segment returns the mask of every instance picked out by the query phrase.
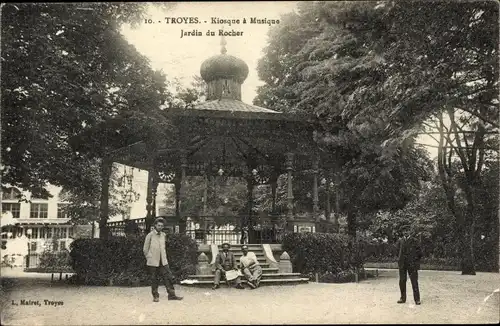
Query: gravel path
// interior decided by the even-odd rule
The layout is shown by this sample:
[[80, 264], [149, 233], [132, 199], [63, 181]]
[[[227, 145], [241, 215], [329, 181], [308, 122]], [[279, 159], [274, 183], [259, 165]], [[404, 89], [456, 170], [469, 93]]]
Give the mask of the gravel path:
[[[422, 296], [422, 306], [415, 306], [411, 300], [402, 305], [396, 303], [399, 295], [397, 274], [395, 270], [380, 271], [379, 278], [358, 283], [338, 284], [311, 284], [292, 286], [265, 286], [253, 291], [222, 288], [216, 291], [205, 288], [176, 287], [178, 294], [186, 297], [181, 302], [168, 302], [163, 292], [159, 303], [153, 303], [149, 288], [72, 286], [60, 283], [50, 283], [50, 274], [22, 275], [2, 270], [2, 277], [16, 277], [17, 283], [3, 299], [1, 323], [5, 325], [79, 325], [184, 324], [252, 324], [375, 323], [499, 323], [500, 310], [499, 292], [492, 294], [500, 285], [499, 273], [479, 273], [475, 276], [463, 276], [456, 272], [421, 271], [419, 276]], [[41, 306], [30, 306], [12, 305], [12, 301], [17, 302], [22, 299], [40, 301]], [[62, 301], [62, 306], [45, 306], [43, 300]], [[411, 298], [411, 286], [408, 281], [409, 299]]]

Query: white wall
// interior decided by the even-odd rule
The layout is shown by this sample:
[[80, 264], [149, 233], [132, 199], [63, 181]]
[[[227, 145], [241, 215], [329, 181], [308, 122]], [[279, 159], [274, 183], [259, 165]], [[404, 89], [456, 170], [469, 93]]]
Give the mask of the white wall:
[[[130, 204], [131, 212], [131, 218], [133, 219], [146, 217], [147, 212], [146, 207], [146, 202], [148, 178], [148, 171], [133, 168], [117, 163], [113, 163], [118, 170], [119, 176], [123, 175], [125, 171], [129, 174], [132, 173], [133, 177], [132, 182], [132, 187], [139, 195], [139, 199], [136, 201]], [[161, 206], [164, 206], [165, 198], [167, 194], [173, 191], [173, 185], [160, 183], [158, 186], [156, 197], [156, 215], [159, 215], [159, 210]], [[109, 221], [119, 221], [123, 219], [123, 215], [119, 215], [110, 217]]]
[[[30, 218], [30, 210], [31, 206], [29, 202], [24, 202], [24, 201], [20, 203], [20, 218], [15, 220], [19, 223], [24, 223], [36, 221], [40, 220], [46, 223], [63, 223], [69, 220], [67, 219], [58, 219], [57, 217], [58, 203], [62, 203], [59, 199], [59, 194], [62, 188], [48, 184], [46, 185], [47, 189], [53, 197], [48, 199], [49, 200], [33, 198], [30, 192], [26, 191], [22, 191], [22, 193], [26, 199], [32, 201], [30, 202], [34, 204], [39, 203], [48, 203], [48, 214], [47, 219], [34, 219]], [[16, 199], [12, 200], [2, 200], [2, 203], [16, 203], [19, 201]]]

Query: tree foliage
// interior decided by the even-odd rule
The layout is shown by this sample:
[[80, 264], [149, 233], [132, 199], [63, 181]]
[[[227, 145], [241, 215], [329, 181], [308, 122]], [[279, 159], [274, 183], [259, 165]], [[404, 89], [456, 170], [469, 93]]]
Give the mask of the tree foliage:
[[363, 110], [372, 109], [377, 99], [366, 89], [378, 87], [383, 74], [381, 66], [385, 63], [380, 54], [370, 47], [371, 40], [380, 38], [380, 25], [384, 18], [374, 4], [337, 2], [300, 3], [298, 12], [283, 17], [282, 23], [269, 32], [270, 41], [258, 66], [259, 77], [267, 83], [258, 89], [258, 95], [253, 103], [284, 112], [307, 112], [316, 116], [321, 127], [316, 131], [318, 144], [326, 151], [334, 152], [340, 165], [341, 183], [336, 186], [342, 189], [342, 210], [350, 214], [387, 208], [401, 208], [418, 193], [420, 181], [428, 176], [430, 164], [423, 150], [414, 145], [414, 138], [410, 137], [402, 144], [392, 147], [383, 146], [390, 135], [383, 112], [365, 115]]
[[[157, 125], [154, 112], [166, 98], [164, 74], [151, 70], [147, 59], [135, 50], [120, 33], [120, 26], [125, 23], [138, 24], [147, 12], [143, 4], [125, 4], [115, 3], [87, 4], [75, 3], [71, 4], [7, 4], [2, 7], [2, 164], [2, 182], [35, 192], [43, 192], [43, 196], [50, 196], [43, 188], [47, 182], [60, 186], [81, 188], [86, 182], [78, 184], [79, 180], [95, 173], [89, 159], [101, 156], [111, 148], [125, 143], [131, 134], [149, 130], [164, 130], [163, 126], [152, 128]], [[120, 130], [109, 128], [88, 146], [76, 149], [71, 140], [78, 135], [118, 115], [125, 115], [128, 119], [129, 135], [119, 135]], [[85, 141], [78, 141], [81, 146]], [[85, 189], [89, 192], [96, 189]]]

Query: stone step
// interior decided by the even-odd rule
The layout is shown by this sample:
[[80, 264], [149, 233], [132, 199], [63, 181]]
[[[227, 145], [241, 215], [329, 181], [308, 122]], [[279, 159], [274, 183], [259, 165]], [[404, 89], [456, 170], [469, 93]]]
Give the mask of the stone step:
[[[259, 253], [263, 254], [264, 252], [265, 251], [261, 248], [256, 248], [254, 249], [250, 248], [249, 250], [250, 252], [254, 252], [255, 254], [259, 254]], [[230, 247], [229, 252], [236, 253], [242, 253], [242, 252], [241, 248], [231, 248]], [[219, 248], [219, 252], [222, 252], [222, 250], [223, 249]]]
[[[281, 279], [300, 278], [301, 274], [299, 273], [269, 273], [263, 272], [262, 279]], [[188, 278], [191, 279], [205, 280], [206, 279], [213, 279], [214, 275], [189, 275]]]
[[[270, 266], [271, 265], [264, 260], [259, 260], [259, 264], [263, 269], [265, 268], [269, 268]], [[237, 261], [237, 264], [239, 264], [239, 261]], [[210, 266], [214, 267], [211, 265], [210, 265]]]
[[[262, 279], [260, 283], [260, 286], [269, 285], [291, 285], [307, 283], [309, 282], [309, 278], [305, 278], [295, 277], [296, 278], [282, 279], [279, 278], [275, 279]], [[197, 282], [192, 284], [183, 284], [181, 285], [188, 286], [213, 286], [213, 280], [201, 280]], [[242, 280], [242, 284], [246, 284], [247, 282], [246, 280]], [[220, 283], [225, 285], [225, 281], [220, 281], [222, 282]]]
[[[258, 257], [265, 257], [265, 253], [263, 252], [254, 252], [256, 251], [252, 252]], [[244, 254], [240, 251], [241, 252], [232, 252], [234, 256], [238, 256], [239, 257], [243, 255]]]
[[[247, 244], [248, 248], [257, 248], [262, 249], [262, 245], [258, 243], [253, 243], [255, 244]], [[240, 249], [242, 248], [240, 247], [244, 245], [239, 244], [232, 244], [230, 248], [229, 246], [229, 250], [237, 248]], [[217, 245], [217, 247], [222, 248], [222, 245]]]
[[[259, 255], [265, 255], [265, 252], [263, 251], [250, 251], [252, 252], [256, 255], [258, 256]], [[231, 252], [235, 255], [241, 255], [243, 254], [242, 251], [238, 250], [239, 251], [229, 251]]]
[[[260, 263], [265, 263], [267, 262], [265, 257], [257, 257], [257, 261]], [[241, 257], [234, 256], [236, 257], [234, 258], [238, 261], [239, 261]]]

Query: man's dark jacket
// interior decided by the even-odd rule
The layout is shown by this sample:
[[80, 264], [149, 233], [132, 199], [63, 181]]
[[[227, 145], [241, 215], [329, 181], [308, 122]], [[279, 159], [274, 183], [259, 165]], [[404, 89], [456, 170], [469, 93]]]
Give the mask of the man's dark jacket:
[[215, 269], [228, 270], [235, 269], [237, 268], [237, 264], [236, 259], [233, 254], [234, 253], [228, 252], [227, 251], [227, 255], [222, 251], [217, 254], [215, 264]]
[[399, 254], [398, 259], [398, 268], [405, 268], [410, 270], [413, 269], [417, 270], [420, 269], [420, 262], [422, 255], [422, 253], [420, 245], [420, 241], [414, 237], [410, 237], [406, 239], [402, 237], [397, 243], [397, 249]]

